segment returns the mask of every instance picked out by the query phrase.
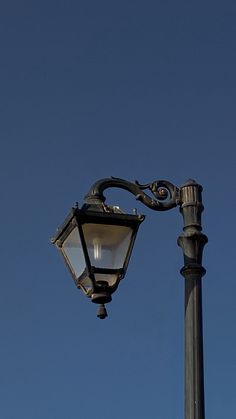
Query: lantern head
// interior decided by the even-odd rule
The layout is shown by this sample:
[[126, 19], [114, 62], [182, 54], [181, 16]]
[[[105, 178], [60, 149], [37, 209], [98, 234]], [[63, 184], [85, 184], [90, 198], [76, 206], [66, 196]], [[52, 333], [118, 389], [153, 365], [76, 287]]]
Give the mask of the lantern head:
[[72, 209], [70, 213], [62, 225], [51, 240], [57, 247], [62, 255], [77, 287], [80, 288], [93, 302], [103, 305], [99, 309], [98, 317], [102, 318], [106, 318], [106, 312], [104, 304], [110, 302], [112, 298], [111, 296], [117, 288], [121, 279], [125, 276], [135, 239], [139, 226], [145, 217], [143, 215], [131, 214], [125, 214], [117, 207], [111, 207], [102, 203], [90, 205], [86, 204], [80, 209], [77, 207]]

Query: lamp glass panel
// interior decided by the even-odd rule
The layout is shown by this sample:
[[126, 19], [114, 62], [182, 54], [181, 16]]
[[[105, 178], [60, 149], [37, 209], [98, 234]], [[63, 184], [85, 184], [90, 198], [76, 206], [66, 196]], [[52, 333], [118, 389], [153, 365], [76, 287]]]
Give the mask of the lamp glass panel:
[[85, 277], [79, 281], [80, 287], [84, 292], [86, 295], [90, 296], [92, 292], [92, 288], [93, 289], [91, 280], [89, 276], [87, 276]]
[[77, 278], [83, 273], [86, 267], [86, 264], [83, 251], [78, 229], [75, 227], [68, 236], [63, 243], [62, 248], [62, 252], [68, 263], [72, 272], [74, 273]]
[[82, 225], [85, 240], [90, 259], [91, 265], [99, 268], [118, 269], [123, 267], [125, 262], [127, 253], [129, 249], [133, 232], [132, 228], [125, 226], [86, 223]]

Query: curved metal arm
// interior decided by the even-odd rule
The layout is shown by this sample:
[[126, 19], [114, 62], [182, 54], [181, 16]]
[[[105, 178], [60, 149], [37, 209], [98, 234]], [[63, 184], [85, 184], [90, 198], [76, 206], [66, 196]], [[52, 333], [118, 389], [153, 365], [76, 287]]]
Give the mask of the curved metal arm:
[[[154, 210], [159, 211], [164, 211], [172, 208], [177, 206], [179, 202], [179, 190], [176, 186], [169, 182], [164, 180], [157, 180], [151, 183], [143, 185], [137, 182], [133, 183], [119, 178], [112, 177], [99, 180], [93, 184], [88, 193], [85, 197], [85, 202], [88, 204], [100, 204], [105, 202], [106, 198], [103, 194], [104, 190], [111, 188], [119, 188], [124, 189], [128, 191], [134, 195], [136, 199], [140, 201], [146, 206]], [[155, 197], [155, 199], [152, 198], [144, 192], [145, 189], [149, 189]]]

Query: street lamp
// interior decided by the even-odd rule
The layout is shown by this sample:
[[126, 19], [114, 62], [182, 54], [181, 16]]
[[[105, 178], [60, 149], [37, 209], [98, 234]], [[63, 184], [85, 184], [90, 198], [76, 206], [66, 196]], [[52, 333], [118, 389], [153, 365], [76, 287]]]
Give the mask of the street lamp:
[[[182, 187], [178, 188], [168, 181], [160, 180], [144, 185], [117, 178], [108, 178], [97, 181], [91, 188], [85, 198], [85, 202], [81, 209], [77, 206], [71, 210], [69, 215], [51, 240], [57, 247], [61, 253], [77, 287], [81, 289], [93, 302], [99, 304], [98, 317], [104, 319], [107, 315], [105, 304], [111, 302], [111, 296], [117, 289], [120, 281], [125, 275], [138, 228], [145, 217], [136, 213], [132, 214], [124, 214], [119, 207], [105, 204], [106, 199], [103, 193], [107, 188], [119, 188], [127, 190], [146, 206], [156, 211], [165, 211], [178, 206], [182, 214], [184, 223], [183, 232], [178, 239], [178, 245], [182, 248], [184, 257], [184, 265], [180, 272], [185, 279], [185, 419], [204, 419], [204, 384], [203, 351], [202, 312], [202, 295], [201, 280], [205, 272], [202, 263], [202, 255], [204, 246], [207, 242], [207, 237], [202, 233], [201, 216], [203, 209], [201, 192], [203, 188], [193, 180], [189, 180]], [[148, 189], [153, 193], [154, 198], [144, 193]]]

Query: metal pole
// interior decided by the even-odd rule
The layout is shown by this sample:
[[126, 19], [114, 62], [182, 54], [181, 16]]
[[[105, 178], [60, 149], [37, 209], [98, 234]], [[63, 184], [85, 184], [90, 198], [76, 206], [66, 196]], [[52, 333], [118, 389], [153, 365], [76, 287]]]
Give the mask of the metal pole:
[[205, 269], [202, 266], [202, 255], [204, 246], [207, 242], [207, 237], [201, 231], [201, 215], [203, 208], [201, 194], [203, 188], [194, 181], [191, 180], [181, 187], [180, 206], [180, 210], [183, 216], [184, 222], [183, 234], [178, 238], [178, 243], [182, 248], [184, 256], [184, 267], [180, 270], [185, 279], [185, 419], [205, 419], [204, 398], [204, 376], [203, 353], [202, 307], [202, 286], [201, 281], [202, 277], [205, 273]]
[[185, 418], [194, 419], [204, 419], [205, 416], [204, 411], [204, 379], [203, 356], [203, 344], [202, 321], [201, 282], [201, 276], [197, 279], [192, 277], [189, 275], [185, 280]]

